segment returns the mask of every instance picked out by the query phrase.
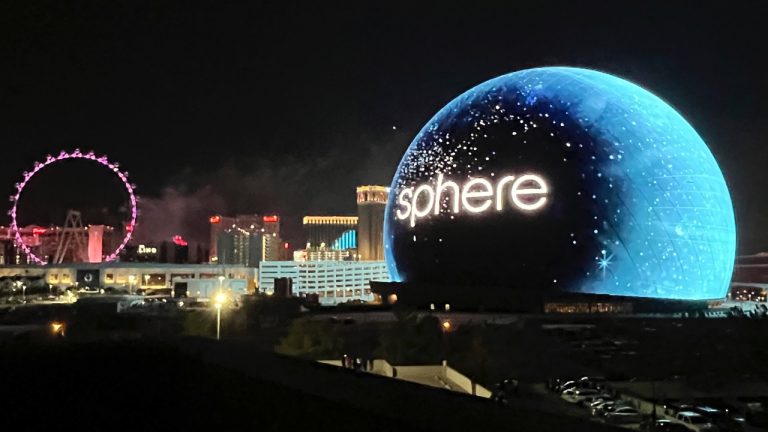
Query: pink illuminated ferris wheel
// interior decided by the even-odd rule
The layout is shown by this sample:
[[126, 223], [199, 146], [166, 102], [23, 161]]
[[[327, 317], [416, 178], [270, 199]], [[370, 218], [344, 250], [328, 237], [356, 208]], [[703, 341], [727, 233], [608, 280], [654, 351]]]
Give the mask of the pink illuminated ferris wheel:
[[37, 264], [47, 264], [44, 260], [33, 253], [29, 246], [24, 243], [17, 222], [17, 208], [20, 197], [30, 179], [45, 167], [57, 162], [69, 159], [81, 159], [93, 161], [111, 170], [120, 179], [128, 194], [128, 199], [130, 210], [130, 218], [125, 227], [125, 235], [117, 248], [105, 257], [105, 261], [114, 261], [131, 238], [137, 217], [137, 198], [135, 194], [135, 186], [128, 181], [128, 172], [120, 172], [118, 163], [109, 161], [106, 156], [96, 156], [94, 152], [82, 153], [78, 148], [70, 153], [63, 151], [57, 156], [48, 155], [43, 162], [35, 162], [32, 171], [24, 171], [23, 180], [15, 185], [16, 191], [10, 198], [12, 206], [8, 213], [11, 218], [11, 228], [17, 245], [21, 247], [27, 256]]

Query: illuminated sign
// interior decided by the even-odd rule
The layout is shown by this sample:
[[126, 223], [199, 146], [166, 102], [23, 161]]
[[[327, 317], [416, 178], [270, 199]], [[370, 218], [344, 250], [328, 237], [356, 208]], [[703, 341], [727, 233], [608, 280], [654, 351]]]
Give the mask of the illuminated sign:
[[[454, 215], [462, 212], [473, 213], [483, 213], [494, 207], [496, 211], [502, 211], [505, 207], [505, 203], [522, 211], [535, 211], [540, 209], [546, 204], [549, 191], [548, 185], [543, 178], [536, 174], [524, 174], [519, 177], [511, 176], [502, 177], [494, 183], [485, 178], [472, 178], [461, 186], [454, 181], [444, 179], [444, 175], [439, 173], [435, 184], [422, 184], [415, 187], [404, 188], [398, 193], [396, 216], [398, 220], [408, 220], [411, 227], [415, 226], [417, 220], [431, 214], [438, 215], [447, 207]], [[447, 197], [447, 205], [441, 205]]]
[[263, 222], [268, 223], [275, 223], [279, 221], [279, 217], [276, 215], [266, 215], [268, 216], [263, 216]]
[[45, 228], [36, 227], [32, 229], [33, 234], [36, 235], [41, 235], [46, 233], [46, 228]]
[[189, 244], [188, 243], [186, 240], [185, 241], [181, 235], [174, 235], [172, 239], [173, 243], [179, 246], [186, 246]]
[[221, 216], [216, 215], [209, 218], [210, 223], [213, 224], [217, 224], [221, 222]]
[[149, 247], [142, 244], [138, 246], [138, 253], [141, 254], [156, 254], [157, 252], [157, 248], [155, 247]]

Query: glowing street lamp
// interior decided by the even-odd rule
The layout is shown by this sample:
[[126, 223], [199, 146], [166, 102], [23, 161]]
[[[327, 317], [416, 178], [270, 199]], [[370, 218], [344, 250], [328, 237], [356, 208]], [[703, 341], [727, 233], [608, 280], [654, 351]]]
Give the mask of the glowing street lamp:
[[452, 324], [450, 320], [444, 320], [441, 324], [442, 330], [445, 332], [450, 332], [452, 329]]
[[215, 307], [217, 311], [217, 316], [216, 339], [220, 341], [220, 334], [221, 320], [220, 322], [221, 315], [221, 311], [223, 304], [226, 300], [226, 296], [223, 292], [219, 292], [215, 297]]
[[64, 331], [65, 327], [63, 323], [59, 322], [52, 322], [51, 325], [51, 330], [53, 335], [55, 336], [59, 336], [63, 337], [64, 335]]

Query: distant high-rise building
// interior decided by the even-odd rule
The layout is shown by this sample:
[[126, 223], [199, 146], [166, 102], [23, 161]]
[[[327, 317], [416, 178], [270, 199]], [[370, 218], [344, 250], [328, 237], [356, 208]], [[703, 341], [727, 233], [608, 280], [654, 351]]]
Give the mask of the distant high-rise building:
[[286, 245], [276, 233], [271, 234], [264, 234], [261, 238], [261, 261], [274, 261], [285, 260], [287, 257], [286, 249], [287, 249]]
[[279, 216], [275, 215], [266, 215], [262, 217], [262, 226], [264, 234], [277, 234], [279, 237], [280, 229], [280, 220]]
[[358, 186], [357, 191], [358, 221], [357, 238], [358, 252], [361, 260], [366, 261], [384, 261], [383, 232], [384, 218], [385, 208], [389, 191], [389, 187], [379, 186]]
[[215, 215], [210, 218], [211, 230], [211, 237], [210, 262], [220, 264], [236, 264], [254, 267], [258, 266], [259, 262], [280, 259], [281, 253], [280, 248], [282, 241], [279, 234], [280, 230], [279, 215], [238, 215], [234, 217]]
[[306, 248], [312, 250], [322, 249], [339, 250], [355, 249], [357, 246], [356, 232], [358, 223], [358, 216], [305, 216], [303, 219], [303, 225], [307, 241]]

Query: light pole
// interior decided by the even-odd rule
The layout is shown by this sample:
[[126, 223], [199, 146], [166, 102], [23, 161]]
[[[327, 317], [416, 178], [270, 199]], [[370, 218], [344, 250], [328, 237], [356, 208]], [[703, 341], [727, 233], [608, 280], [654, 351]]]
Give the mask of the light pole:
[[453, 324], [450, 319], [442, 320], [440, 324], [442, 333], [442, 348], [443, 352], [442, 353], [443, 359], [447, 359], [448, 355], [448, 345], [447, 341], [448, 335], [453, 329]]
[[135, 276], [133, 275], [129, 275], [128, 279], [129, 283], [129, 294], [132, 294], [132, 286], [135, 280]]
[[218, 278], [219, 284], [219, 288], [218, 292], [215, 297], [215, 305], [217, 312], [217, 324], [216, 339], [220, 341], [220, 325], [221, 311], [222, 305], [226, 299], [226, 297], [223, 292], [223, 282], [225, 279], [225, 275], [219, 275]]
[[26, 285], [24, 284], [22, 284], [22, 299], [24, 303], [26, 303], [26, 299], [25, 295]]
[[220, 340], [221, 316], [221, 311], [223, 303], [226, 301], [226, 296], [220, 291], [215, 297], [215, 305], [217, 313], [216, 340]]

